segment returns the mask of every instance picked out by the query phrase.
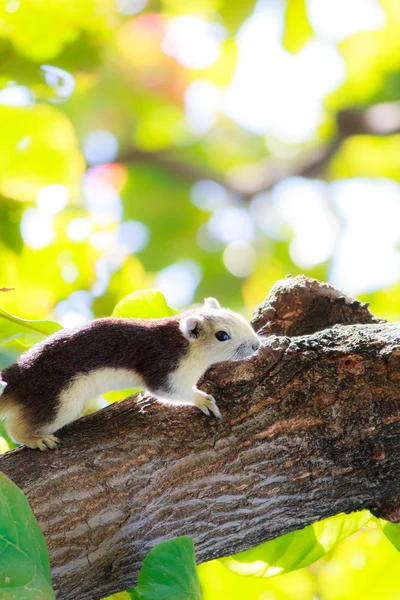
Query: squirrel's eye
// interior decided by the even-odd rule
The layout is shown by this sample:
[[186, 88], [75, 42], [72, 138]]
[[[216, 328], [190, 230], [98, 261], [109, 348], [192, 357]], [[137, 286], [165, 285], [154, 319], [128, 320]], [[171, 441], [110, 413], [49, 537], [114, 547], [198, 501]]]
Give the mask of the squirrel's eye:
[[226, 341], [230, 339], [230, 337], [228, 333], [224, 331], [218, 331], [215, 335], [215, 336], [219, 342], [220, 340], [221, 342]]

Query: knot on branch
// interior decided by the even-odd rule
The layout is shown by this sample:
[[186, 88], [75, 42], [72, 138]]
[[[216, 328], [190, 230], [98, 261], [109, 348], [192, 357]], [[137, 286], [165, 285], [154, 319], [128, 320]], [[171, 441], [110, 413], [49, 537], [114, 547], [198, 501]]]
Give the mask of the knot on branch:
[[255, 331], [261, 335], [277, 335], [294, 336], [307, 335], [332, 326], [336, 324], [363, 324], [384, 322], [384, 320], [376, 317], [368, 310], [368, 303], [361, 303], [348, 294], [327, 283], [320, 282], [314, 279], [302, 275], [294, 277], [289, 276], [275, 283], [265, 300], [256, 308], [251, 323]]
[[400, 523], [400, 494], [395, 495], [395, 496], [385, 500], [386, 501], [377, 502], [375, 506], [371, 507], [370, 510], [375, 517], [381, 518], [393, 523]]

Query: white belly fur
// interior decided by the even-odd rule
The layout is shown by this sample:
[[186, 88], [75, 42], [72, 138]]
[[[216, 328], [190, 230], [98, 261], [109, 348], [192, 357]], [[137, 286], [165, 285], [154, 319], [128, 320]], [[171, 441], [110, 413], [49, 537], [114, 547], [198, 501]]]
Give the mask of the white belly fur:
[[77, 376], [63, 392], [59, 395], [59, 409], [56, 417], [50, 427], [52, 431], [56, 431], [65, 425], [77, 419], [82, 413], [86, 404], [95, 397], [112, 390], [119, 390], [137, 387], [144, 387], [142, 380], [133, 370], [110, 368], [102, 368], [88, 374]]

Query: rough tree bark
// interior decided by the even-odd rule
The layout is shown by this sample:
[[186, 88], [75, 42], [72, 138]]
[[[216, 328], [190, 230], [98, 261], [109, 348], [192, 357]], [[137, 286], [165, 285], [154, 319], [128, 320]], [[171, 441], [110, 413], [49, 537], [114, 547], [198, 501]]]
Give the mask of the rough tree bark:
[[199, 562], [240, 551], [332, 515], [367, 508], [386, 519], [400, 521], [400, 323], [387, 324], [371, 315], [368, 308], [328, 285], [300, 276], [279, 281], [256, 311], [253, 323], [264, 334], [263, 347], [256, 358], [236, 364], [223, 364], [208, 371], [201, 387], [215, 395], [223, 415], [223, 421], [205, 417], [195, 408], [137, 404], [134, 397], [78, 421], [61, 435], [62, 449], [46, 454], [22, 448], [0, 457], [0, 469], [24, 490], [45, 534], [50, 553], [55, 589], [60, 600], [93, 600], [133, 585], [144, 557], [156, 542], [184, 534], [193, 538]]

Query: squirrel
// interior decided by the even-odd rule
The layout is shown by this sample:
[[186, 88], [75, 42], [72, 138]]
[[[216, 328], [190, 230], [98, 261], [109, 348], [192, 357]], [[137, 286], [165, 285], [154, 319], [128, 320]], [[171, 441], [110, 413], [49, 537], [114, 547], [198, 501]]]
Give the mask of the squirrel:
[[57, 430], [79, 418], [88, 402], [96, 396], [111, 390], [139, 387], [147, 390], [146, 394], [162, 402], [194, 405], [207, 415], [211, 412], [220, 419], [221, 414], [213, 397], [196, 388], [196, 383], [210, 366], [225, 361], [242, 360], [252, 355], [260, 346], [260, 340], [245, 319], [239, 314], [223, 308], [214, 298], [207, 298], [202, 306], [174, 316], [156, 319], [144, 319], [107, 317], [94, 320], [73, 328], [61, 330], [49, 336], [21, 355], [16, 363], [4, 369], [0, 375], [0, 418], [5, 419], [8, 432], [14, 441], [39, 450], [56, 449], [60, 440], [53, 435]]

